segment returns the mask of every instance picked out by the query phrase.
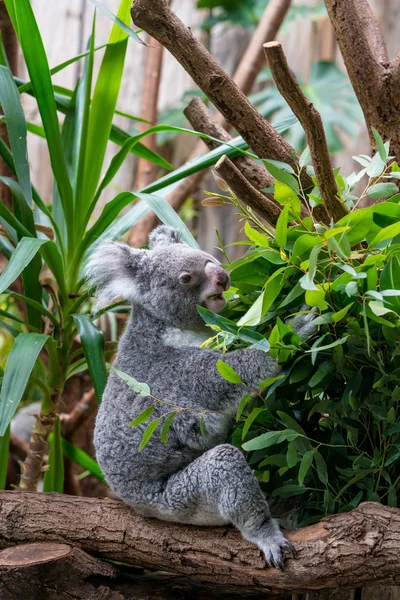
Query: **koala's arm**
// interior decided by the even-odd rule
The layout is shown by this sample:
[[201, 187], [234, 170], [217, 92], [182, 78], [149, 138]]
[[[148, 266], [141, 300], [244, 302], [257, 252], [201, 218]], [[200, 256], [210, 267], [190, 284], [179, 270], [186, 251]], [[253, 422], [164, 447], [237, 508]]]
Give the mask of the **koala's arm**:
[[[282, 369], [273, 358], [263, 351], [252, 348], [244, 348], [221, 354], [204, 350], [198, 351], [185, 361], [186, 375], [187, 380], [191, 382], [195, 398], [203, 407], [218, 410], [234, 409], [241, 399], [245, 392], [244, 386], [229, 383], [221, 376], [217, 369], [217, 361], [221, 360], [229, 365], [238, 374], [245, 385], [251, 388], [257, 388], [261, 382], [268, 378], [276, 377]], [[306, 339], [315, 332], [316, 326], [312, 323], [316, 313], [311, 312], [304, 315], [298, 315], [292, 322], [293, 331], [298, 334], [302, 341]]]

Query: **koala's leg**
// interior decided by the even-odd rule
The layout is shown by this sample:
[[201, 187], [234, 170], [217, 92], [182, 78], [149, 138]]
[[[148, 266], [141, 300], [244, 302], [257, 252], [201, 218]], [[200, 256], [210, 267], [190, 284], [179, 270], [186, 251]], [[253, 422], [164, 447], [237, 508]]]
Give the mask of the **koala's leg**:
[[214, 447], [205, 453], [182, 470], [169, 478], [162, 493], [153, 499], [151, 512], [143, 510], [143, 514], [154, 516], [164, 520], [201, 525], [221, 525], [229, 522], [236, 526], [246, 540], [255, 544], [262, 550], [268, 562], [273, 565], [282, 568], [283, 562], [281, 551], [285, 548], [292, 550], [290, 543], [284, 538], [276, 521], [271, 518], [269, 508], [258, 482], [240, 451], [231, 445], [225, 444]]

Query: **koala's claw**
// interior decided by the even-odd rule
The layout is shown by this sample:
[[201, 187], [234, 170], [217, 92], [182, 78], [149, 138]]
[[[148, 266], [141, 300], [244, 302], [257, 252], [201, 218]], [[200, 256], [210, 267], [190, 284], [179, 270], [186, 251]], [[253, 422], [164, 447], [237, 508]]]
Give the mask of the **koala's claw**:
[[278, 568], [282, 571], [284, 570], [284, 558], [282, 555], [282, 550], [287, 550], [292, 557], [295, 556], [295, 550], [292, 544], [282, 536], [278, 538], [270, 538], [266, 541], [259, 542], [257, 544], [263, 552], [265, 557], [266, 562], [269, 567]]

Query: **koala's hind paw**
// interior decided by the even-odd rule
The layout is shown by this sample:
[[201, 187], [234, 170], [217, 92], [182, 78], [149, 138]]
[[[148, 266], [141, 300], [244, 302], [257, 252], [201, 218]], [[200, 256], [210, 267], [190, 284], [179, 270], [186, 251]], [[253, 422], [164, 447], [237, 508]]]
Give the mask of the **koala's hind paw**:
[[292, 544], [284, 537], [280, 530], [266, 535], [265, 534], [251, 540], [255, 544], [261, 549], [265, 557], [268, 566], [278, 568], [282, 570], [284, 569], [284, 559], [282, 552], [286, 551], [289, 556], [295, 557], [296, 551]]
[[257, 545], [262, 549], [266, 560], [269, 566], [273, 567], [278, 568], [283, 571], [284, 569], [284, 558], [281, 551], [287, 550], [289, 554], [293, 557], [295, 556], [295, 550], [291, 543], [282, 536], [269, 538]]

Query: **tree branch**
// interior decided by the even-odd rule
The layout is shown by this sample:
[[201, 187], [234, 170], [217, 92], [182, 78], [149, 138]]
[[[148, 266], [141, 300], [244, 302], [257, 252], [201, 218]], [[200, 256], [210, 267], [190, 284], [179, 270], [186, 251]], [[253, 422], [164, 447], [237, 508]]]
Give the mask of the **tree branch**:
[[265, 196], [259, 191], [252, 186], [235, 165], [228, 157], [223, 155], [215, 165], [215, 170], [221, 175], [237, 198], [244, 204], [249, 206], [261, 217], [269, 223], [275, 225], [280, 214], [281, 210], [274, 202]]
[[[194, 37], [192, 33], [169, 8], [166, 0], [134, 0], [131, 11], [133, 21], [156, 39], [171, 52], [218, 109], [229, 123], [234, 126], [246, 141], [260, 157], [282, 160], [294, 166], [295, 162], [292, 157], [293, 149], [258, 112], [202, 44]], [[304, 177], [304, 183], [306, 187], [310, 185], [309, 177]]]
[[305, 132], [318, 185], [328, 215], [335, 221], [346, 215], [348, 211], [338, 198], [338, 192], [331, 165], [330, 158], [321, 116], [312, 103], [304, 94], [294, 74], [288, 66], [287, 60], [280, 43], [276, 42], [270, 42], [264, 45], [265, 52], [271, 72], [278, 89], [300, 122]]
[[39, 542], [43, 541], [69, 543], [97, 556], [149, 568], [185, 574], [201, 580], [267, 591], [277, 594], [302, 590], [361, 587], [367, 585], [395, 585], [400, 583], [400, 510], [373, 503], [364, 503], [352, 512], [332, 516], [319, 523], [287, 534], [297, 550], [297, 557], [286, 559], [284, 572], [265, 568], [265, 562], [257, 548], [243, 540], [238, 532], [229, 527], [211, 528], [200, 528], [147, 519], [137, 515], [127, 506], [117, 501], [52, 494], [44, 494], [0, 491], [0, 543], [3, 547], [18, 543]]
[[[233, 139], [218, 121], [213, 119], [205, 105], [199, 97], [194, 97], [183, 111], [185, 115], [191, 124], [194, 130], [218, 139], [224, 142], [229, 142]], [[232, 160], [247, 180], [258, 190], [273, 186], [273, 179], [263, 165], [244, 155], [241, 155]], [[212, 140], [203, 138], [202, 140], [210, 150], [217, 148], [220, 145]]]
[[325, 4], [351, 81], [365, 116], [371, 140], [372, 141], [371, 125], [376, 125], [375, 111], [384, 86], [384, 76], [389, 66], [389, 60], [386, 46], [379, 23], [369, 5], [367, 0], [325, 0]]

